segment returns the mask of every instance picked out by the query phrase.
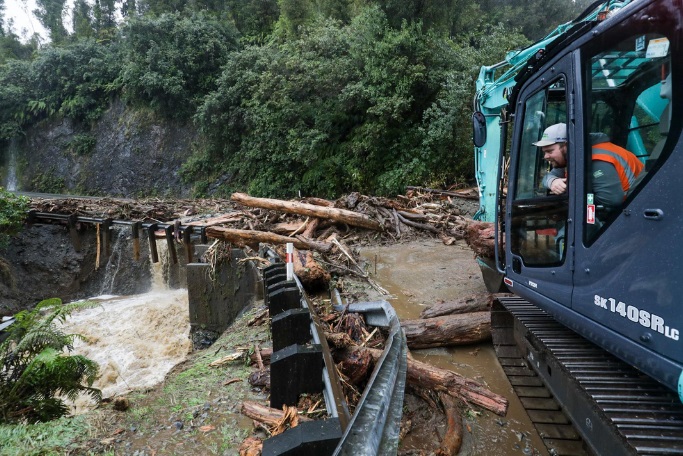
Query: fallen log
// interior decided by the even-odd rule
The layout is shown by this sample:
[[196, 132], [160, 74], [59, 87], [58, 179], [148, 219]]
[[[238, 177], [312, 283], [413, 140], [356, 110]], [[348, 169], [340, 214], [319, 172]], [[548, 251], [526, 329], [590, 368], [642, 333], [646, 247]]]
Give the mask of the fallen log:
[[[311, 251], [302, 251], [295, 248], [292, 256], [293, 262], [293, 271], [307, 290], [319, 290], [328, 287], [331, 279], [330, 273], [315, 259]], [[286, 255], [285, 250], [281, 247], [276, 249], [279, 256], [284, 259]]]
[[458, 454], [462, 445], [463, 433], [463, 426], [462, 419], [458, 405], [454, 398], [445, 393], [441, 392], [439, 395], [439, 399], [443, 407], [447, 420], [447, 424], [446, 431], [439, 448], [435, 454], [438, 456], [454, 456]]
[[208, 227], [206, 230], [207, 237], [223, 240], [230, 242], [237, 245], [248, 245], [261, 243], [280, 244], [293, 243], [296, 248], [303, 250], [314, 250], [324, 252], [328, 252], [332, 248], [332, 244], [327, 244], [316, 241], [309, 241], [299, 235], [295, 238], [279, 235], [274, 233], [258, 231], [233, 229], [221, 227]]
[[[281, 410], [275, 409], [250, 401], [243, 401], [241, 408], [241, 413], [250, 418], [272, 427], [280, 425], [285, 417], [285, 412]], [[298, 421], [311, 421], [311, 419], [303, 415], [298, 415]]]
[[401, 325], [406, 335], [408, 348], [415, 349], [471, 344], [485, 341], [491, 338], [490, 312], [473, 312], [466, 314], [441, 316], [433, 318], [401, 321]]
[[462, 298], [452, 301], [436, 304], [423, 310], [420, 315], [420, 318], [432, 318], [446, 315], [459, 314], [474, 312], [487, 311], [491, 309], [493, 298], [491, 294], [483, 293]]
[[[407, 364], [407, 382], [417, 387], [445, 393], [470, 404], [474, 404], [499, 415], [503, 416], [507, 413], [508, 402], [506, 398], [491, 391], [479, 383], [448, 370], [441, 369], [408, 357]], [[351, 359], [353, 351], [368, 351], [372, 356], [375, 362], [382, 355], [382, 350], [360, 347], [356, 346], [334, 352], [335, 362]], [[362, 359], [356, 355], [355, 358]]]
[[378, 222], [363, 214], [348, 210], [310, 204], [279, 200], [273, 199], [252, 197], [242, 193], [234, 193], [231, 197], [232, 201], [251, 207], [257, 207], [285, 212], [289, 213], [334, 220], [335, 222], [345, 223], [349, 225], [381, 231], [382, 227]]
[[493, 223], [487, 222], [476, 222], [472, 221], [467, 226], [465, 230], [465, 240], [469, 246], [477, 255], [488, 258], [494, 258], [495, 254], [495, 246], [494, 231], [495, 231]]
[[439, 231], [438, 229], [431, 225], [416, 222], [409, 220], [405, 217], [399, 213], [397, 215], [399, 220], [403, 223], [409, 226], [427, 231], [433, 232], [434, 233], [438, 233]]

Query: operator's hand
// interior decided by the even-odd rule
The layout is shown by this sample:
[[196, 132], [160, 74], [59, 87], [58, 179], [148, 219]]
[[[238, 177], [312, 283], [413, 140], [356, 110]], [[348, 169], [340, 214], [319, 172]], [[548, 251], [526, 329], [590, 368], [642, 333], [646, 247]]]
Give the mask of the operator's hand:
[[560, 195], [565, 193], [567, 190], [567, 179], [565, 178], [558, 178], [553, 180], [550, 184], [550, 188], [549, 189], [552, 194]]

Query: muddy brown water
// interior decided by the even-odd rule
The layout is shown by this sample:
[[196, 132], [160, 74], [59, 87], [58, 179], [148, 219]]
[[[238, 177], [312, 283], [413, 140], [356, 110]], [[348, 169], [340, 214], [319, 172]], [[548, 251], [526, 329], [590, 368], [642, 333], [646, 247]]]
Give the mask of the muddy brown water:
[[[369, 274], [390, 294], [382, 297], [392, 305], [401, 320], [418, 318], [423, 309], [437, 302], [451, 300], [486, 291], [472, 252], [465, 244], [445, 245], [437, 240], [421, 240], [408, 243], [381, 247], [370, 247], [361, 249], [361, 255], [367, 263]], [[547, 450], [515, 394], [496, 357], [491, 342], [457, 347], [411, 350], [414, 358], [477, 380], [494, 392], [509, 399], [509, 407], [506, 416], [500, 417], [490, 412], [475, 408], [465, 413], [463, 445], [460, 455], [548, 455]], [[428, 441], [433, 441], [436, 435], [421, 437]]]

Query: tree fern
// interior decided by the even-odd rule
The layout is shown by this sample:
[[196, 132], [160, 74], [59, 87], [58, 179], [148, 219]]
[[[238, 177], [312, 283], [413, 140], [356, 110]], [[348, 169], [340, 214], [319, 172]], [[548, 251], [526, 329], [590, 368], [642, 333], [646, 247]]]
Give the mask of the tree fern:
[[7, 338], [0, 344], [0, 422], [9, 422], [23, 420], [30, 422], [45, 421], [65, 415], [69, 410], [62, 397], [73, 401], [80, 393], [85, 393], [96, 401], [101, 400], [101, 391], [91, 387], [98, 375], [98, 366], [94, 361], [79, 355], [70, 355], [75, 340], [83, 337], [79, 334], [65, 334], [56, 323], [63, 323], [72, 312], [77, 309], [96, 305], [96, 303], [82, 302], [63, 305], [60, 299], [43, 300], [32, 311], [22, 311], [15, 316], [15, 322], [9, 329]]

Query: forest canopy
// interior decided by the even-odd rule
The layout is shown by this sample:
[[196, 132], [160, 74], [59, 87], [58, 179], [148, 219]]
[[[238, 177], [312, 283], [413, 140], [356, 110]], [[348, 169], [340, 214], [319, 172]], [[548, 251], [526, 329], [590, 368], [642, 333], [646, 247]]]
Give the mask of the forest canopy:
[[46, 119], [58, 116], [77, 122], [86, 134], [115, 99], [123, 100], [133, 109], [149, 109], [159, 118], [186, 122], [201, 134], [182, 170], [183, 179], [193, 184], [195, 196], [221, 196], [237, 190], [264, 196], [286, 197], [301, 194], [334, 197], [351, 190], [380, 195], [404, 192], [406, 185], [445, 186], [464, 182], [473, 175], [470, 118], [474, 84], [480, 66], [499, 62], [508, 51], [525, 46], [581, 13], [590, 2], [583, 0], [235, 0], [76, 0], [67, 15], [67, 0], [37, 0], [35, 15], [49, 33], [49, 40], [20, 35], [4, 16], [4, 0], [0, 0], [0, 138], [4, 142]]

